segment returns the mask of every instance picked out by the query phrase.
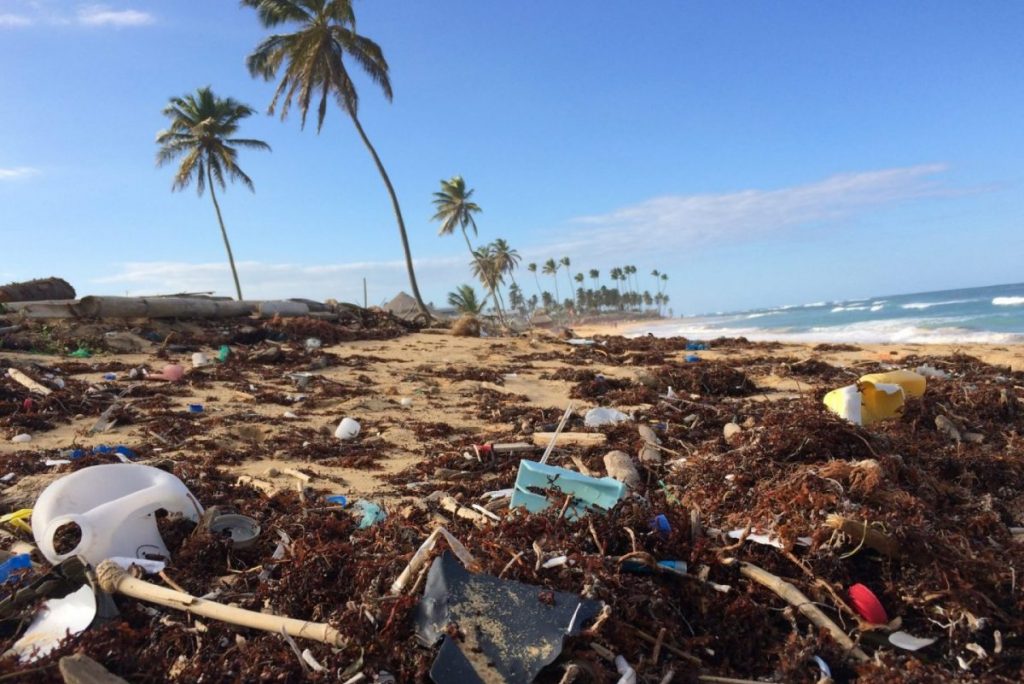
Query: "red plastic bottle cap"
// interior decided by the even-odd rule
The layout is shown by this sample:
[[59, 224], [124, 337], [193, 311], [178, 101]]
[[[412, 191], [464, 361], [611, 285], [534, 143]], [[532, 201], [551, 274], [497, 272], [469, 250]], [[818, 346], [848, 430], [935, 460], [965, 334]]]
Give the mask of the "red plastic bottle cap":
[[23, 402], [22, 407], [24, 412], [29, 413], [33, 412], [34, 408], [34, 401], [30, 398], [26, 398]]
[[479, 445], [475, 445], [475, 447], [480, 456], [490, 456], [492, 452], [492, 444], [480, 444]]
[[852, 604], [857, 613], [867, 621], [873, 624], [886, 624], [889, 622], [886, 611], [877, 597], [869, 588], [862, 584], [857, 583], [851, 586], [848, 591], [848, 594]]

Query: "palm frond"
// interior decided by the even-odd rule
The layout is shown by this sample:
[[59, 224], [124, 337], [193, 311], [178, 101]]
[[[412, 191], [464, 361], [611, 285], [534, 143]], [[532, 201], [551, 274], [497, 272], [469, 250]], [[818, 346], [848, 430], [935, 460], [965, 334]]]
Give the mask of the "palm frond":
[[303, 22], [311, 19], [307, 7], [312, 4], [323, 5], [322, 1], [318, 3], [302, 2], [296, 2], [289, 0], [241, 0], [241, 6], [254, 8], [263, 26], [269, 28], [288, 22]]

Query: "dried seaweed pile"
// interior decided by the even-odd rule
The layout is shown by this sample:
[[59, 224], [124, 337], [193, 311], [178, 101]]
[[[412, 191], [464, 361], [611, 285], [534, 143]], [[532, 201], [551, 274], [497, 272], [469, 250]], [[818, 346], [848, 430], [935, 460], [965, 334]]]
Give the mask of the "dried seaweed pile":
[[[644, 339], [564, 352], [577, 367], [551, 374], [574, 383], [574, 395], [614, 407], [616, 398], [635, 397], [633, 421], [598, 429], [608, 437], [605, 447], [562, 446], [555, 450], [552, 464], [604, 476], [606, 452], [616, 448], [632, 455], [641, 480], [615, 508], [569, 521], [563, 514], [568, 498], [552, 485], [548, 510], [531, 514], [484, 495], [513, 486], [522, 454], [488, 448], [491, 443], [528, 441], [530, 431], [548, 431], [564, 407], [528, 408], [523, 397], [481, 388], [474, 401], [480, 417], [494, 422], [475, 436], [442, 423], [410, 425], [428, 458], [389, 479], [395, 491], [386, 521], [360, 530], [353, 510], [326, 503], [316, 489], [268, 495], [225, 476], [214, 464], [230, 456], [211, 444], [208, 458], [165, 463], [206, 506], [230, 506], [259, 520], [264, 532], [256, 546], [243, 550], [180, 521], [167, 521], [162, 529], [173, 559], [165, 574], [194, 595], [214, 593], [218, 602], [336, 625], [348, 639], [341, 649], [302, 641], [325, 671], [312, 672], [280, 635], [245, 630], [120, 598], [121, 619], [89, 630], [25, 670], [9, 659], [0, 660], [0, 676], [17, 673], [18, 681], [52, 681], [58, 657], [81, 650], [130, 681], [345, 681], [361, 673], [370, 681], [387, 671], [398, 681], [425, 681], [436, 651], [417, 642], [412, 619], [421, 585], [396, 597], [388, 589], [423, 540], [439, 522], [467, 547], [485, 573], [536, 585], [540, 602], [558, 590], [603, 601], [609, 614], [566, 643], [559, 659], [542, 673], [538, 681], [616, 681], [619, 675], [605, 654], [622, 655], [644, 682], [693, 681], [707, 675], [786, 682], [816, 682], [823, 676], [815, 656], [829, 665], [835, 682], [1021, 681], [1024, 670], [1024, 608], [1016, 573], [1024, 564], [1024, 447], [1024, 408], [1017, 399], [1019, 375], [966, 357], [918, 359], [950, 372], [948, 379], [932, 379], [923, 399], [910, 401], [900, 419], [865, 428], [843, 422], [820, 405], [820, 394], [847, 376], [825, 362], [788, 365], [811, 390], [801, 398], [764, 401], [755, 385], [763, 362], [679, 362], [685, 344]], [[888, 626], [868, 625], [852, 608], [846, 590], [857, 583], [870, 588], [887, 611]], [[810, 603], [793, 605], [749, 576], [751, 564], [794, 586]], [[627, 364], [639, 353], [665, 357], [642, 369], [639, 381], [603, 378], [600, 368]], [[303, 440], [306, 457], [338, 457], [328, 435], [308, 430], [288, 439]], [[811, 605], [855, 641], [866, 660], [806, 617]], [[895, 647], [886, 637], [897, 630], [936, 641], [916, 652]], [[354, 442], [347, 453], [363, 467], [372, 467], [375, 445]], [[500, 383], [497, 376], [445, 369], [447, 376]], [[660, 443], [653, 447], [637, 430], [638, 423], [650, 427]], [[102, 454], [79, 459], [74, 469], [111, 460]], [[27, 459], [11, 458], [5, 470], [36, 467]], [[245, 383], [243, 365], [218, 370]], [[565, 432], [589, 431], [575, 415]], [[685, 571], [665, 571], [658, 561], [676, 561]], [[310, 362], [297, 351], [284, 365]]]

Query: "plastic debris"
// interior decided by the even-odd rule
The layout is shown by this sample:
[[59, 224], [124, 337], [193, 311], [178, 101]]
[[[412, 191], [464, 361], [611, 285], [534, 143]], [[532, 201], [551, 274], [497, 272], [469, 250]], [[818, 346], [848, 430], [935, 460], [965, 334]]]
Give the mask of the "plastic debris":
[[13, 443], [27, 443], [32, 440], [32, 436], [27, 433], [20, 433], [9, 440]]
[[379, 504], [364, 500], [358, 500], [353, 503], [353, 507], [360, 515], [358, 525], [359, 529], [366, 529], [383, 521], [387, 518], [387, 514]]
[[24, 574], [20, 571], [30, 570], [32, 566], [31, 557], [29, 554], [21, 554], [13, 556], [0, 564], [0, 584], [4, 584], [10, 581], [19, 579]]
[[904, 650], [912, 651], [916, 651], [931, 645], [938, 640], [935, 638], [920, 638], [903, 631], [896, 631], [887, 636], [889, 643]]
[[342, 440], [350, 440], [355, 438], [359, 433], [361, 429], [360, 423], [354, 419], [346, 416], [339, 424], [335, 432], [335, 436]]
[[84, 585], [65, 597], [45, 601], [37, 615], [20, 639], [14, 643], [9, 652], [18, 656], [22, 663], [33, 662], [49, 654], [69, 635], [75, 635], [87, 629], [97, 614], [97, 605], [95, 595], [91, 587]]
[[857, 583], [851, 586], [848, 590], [848, 594], [852, 604], [857, 613], [868, 622], [874, 624], [887, 624], [889, 620], [886, 611], [877, 597], [869, 588], [862, 584]]
[[229, 359], [231, 350], [229, 346], [223, 344], [219, 349], [218, 353], [217, 360], [222, 363], [226, 362]]
[[[416, 636], [425, 647], [432, 647], [441, 639], [442, 644], [430, 671], [430, 677], [434, 682], [484, 681], [530, 682], [561, 653], [564, 637], [578, 635], [586, 623], [598, 616], [602, 603], [565, 592], [546, 592], [550, 598], [546, 601], [537, 600], [544, 588], [510, 580], [503, 580], [491, 575], [470, 573], [450, 553], [444, 552], [431, 566], [427, 576], [423, 598], [415, 611]], [[464, 639], [454, 639], [447, 633], [450, 624], [455, 624]]]
[[188, 404], [188, 409], [189, 413], [197, 414], [199, 413], [203, 413], [204, 409], [203, 404], [193, 403]]
[[[590, 477], [571, 470], [526, 460], [521, 460], [510, 504], [511, 508], [523, 507], [532, 513], [542, 511], [552, 505], [563, 505], [566, 496], [572, 496], [564, 517], [571, 520], [585, 514], [593, 508], [608, 509], [613, 507], [626, 492], [626, 485], [610, 477], [598, 478]], [[550, 498], [533, 492], [534, 487], [545, 490], [550, 494]]]
[[604, 407], [598, 407], [590, 410], [585, 414], [584, 423], [587, 427], [597, 427], [615, 424], [626, 421], [631, 420], [628, 415], [615, 409]]
[[701, 358], [697, 355], [693, 354], [685, 355], [685, 361], [688, 363], [693, 363], [700, 362]]
[[234, 549], [244, 549], [252, 547], [258, 540], [261, 530], [259, 523], [254, 519], [248, 516], [237, 514], [230, 513], [215, 516], [209, 524], [209, 530], [216, 535], [229, 536]]
[[67, 355], [74, 358], [89, 358], [92, 356], [92, 352], [88, 349], [84, 347], [80, 347]]
[[869, 425], [880, 421], [897, 417], [902, 411], [906, 398], [915, 398], [923, 395], [926, 381], [924, 377], [909, 371], [895, 371], [887, 373], [870, 374], [861, 377], [858, 383], [834, 390], [825, 395], [824, 402], [829, 409], [841, 417], [857, 425]]
[[162, 561], [140, 558], [132, 558], [121, 556], [115, 556], [108, 559], [127, 571], [133, 567], [138, 567], [148, 574], [157, 574], [166, 570], [166, 563]]

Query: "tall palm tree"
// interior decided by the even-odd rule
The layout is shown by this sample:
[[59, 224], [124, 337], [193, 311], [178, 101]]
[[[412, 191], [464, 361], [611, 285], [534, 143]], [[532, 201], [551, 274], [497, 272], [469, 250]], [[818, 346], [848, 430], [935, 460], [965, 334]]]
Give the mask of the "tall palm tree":
[[590, 278], [594, 281], [594, 286], [596, 290], [599, 286], [599, 278], [600, 274], [598, 269], [590, 269], [588, 274]]
[[252, 76], [272, 81], [280, 70], [284, 70], [268, 110], [272, 115], [280, 101], [282, 120], [286, 117], [294, 100], [299, 109], [303, 128], [313, 97], [320, 99], [316, 109], [318, 134], [322, 128], [329, 101], [332, 97], [351, 120], [374, 162], [390, 197], [401, 239], [412, 293], [419, 309], [429, 320], [430, 313], [419, 292], [406, 230], [396, 193], [379, 155], [367, 136], [358, 117], [358, 93], [347, 68], [346, 58], [361, 68], [382, 91], [388, 102], [393, 98], [388, 64], [379, 45], [356, 32], [356, 22], [351, 0], [241, 0], [242, 5], [255, 9], [262, 25], [269, 29], [289, 24], [295, 32], [268, 35], [247, 58], [247, 66]]
[[448, 180], [441, 180], [441, 191], [435, 192], [433, 202], [437, 212], [431, 219], [442, 223], [438, 234], [443, 236], [452, 234], [456, 227], [460, 227], [470, 254], [474, 251], [467, 233], [467, 227], [471, 227], [475, 235], [477, 235], [477, 226], [473, 215], [482, 211], [478, 205], [470, 200], [475, 190], [467, 189], [464, 179], [457, 175]]
[[237, 164], [238, 148], [269, 150], [269, 144], [259, 140], [233, 137], [238, 129], [240, 121], [255, 113], [252, 108], [231, 98], [220, 98], [213, 93], [210, 87], [204, 87], [182, 97], [172, 97], [162, 113], [170, 119], [169, 128], [158, 133], [156, 141], [160, 148], [157, 154], [157, 165], [162, 166], [183, 156], [172, 185], [172, 191], [182, 190], [195, 181], [199, 196], [208, 185], [229, 261], [238, 299], [243, 298], [232, 250], [215, 192], [216, 184], [226, 190], [225, 175], [230, 180], [238, 180], [254, 192], [252, 180]]
[[573, 292], [572, 277], [570, 270], [571, 262], [569, 256], [563, 256], [560, 260], [560, 265], [564, 268], [566, 275], [567, 280], [569, 284], [569, 293], [571, 298]]
[[664, 292], [667, 287], [667, 282], [669, 279], [668, 273], [663, 273], [659, 276], [662, 283], [661, 291]]
[[622, 269], [618, 267], [610, 269], [610, 277], [615, 284], [616, 291], [621, 294], [618, 284], [619, 280], [623, 277]]
[[542, 289], [539, 283], [539, 279], [537, 275], [538, 269], [536, 262], [532, 262], [527, 265], [527, 270], [534, 275], [537, 288], [538, 294], [542, 291]]
[[447, 298], [448, 304], [454, 307], [459, 313], [476, 315], [480, 313], [484, 306], [484, 302], [479, 300], [473, 287], [468, 284], [462, 284], [457, 287], [455, 291], [448, 293]]
[[555, 299], [559, 306], [561, 305], [560, 295], [558, 289], [557, 279], [555, 276], [559, 268], [559, 264], [553, 259], [549, 259], [544, 263], [542, 272], [547, 275], [551, 275], [555, 285]]

